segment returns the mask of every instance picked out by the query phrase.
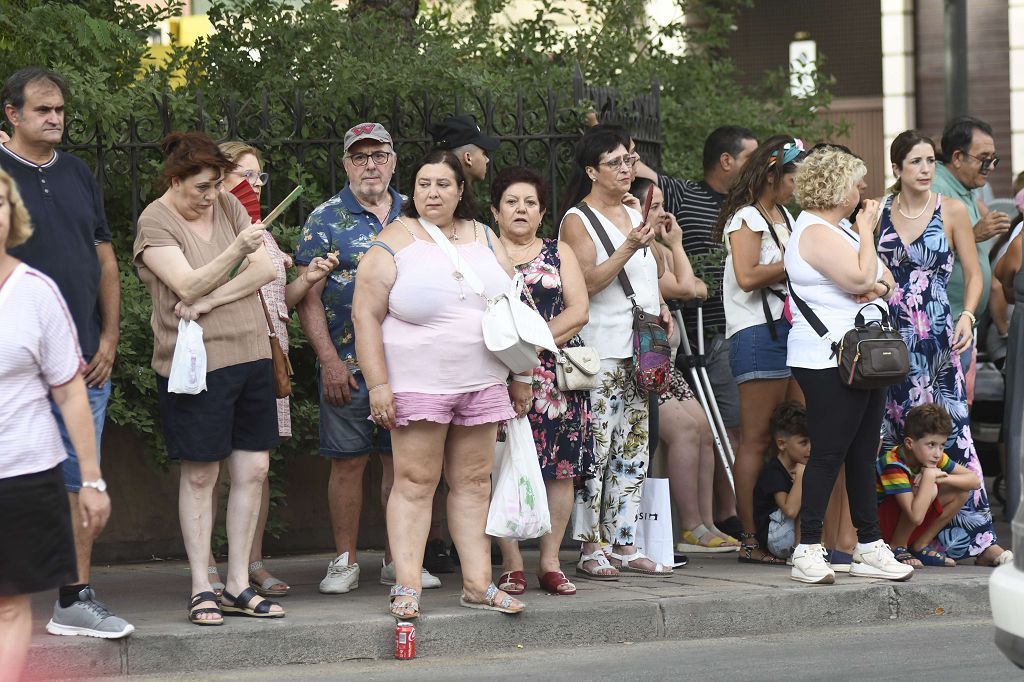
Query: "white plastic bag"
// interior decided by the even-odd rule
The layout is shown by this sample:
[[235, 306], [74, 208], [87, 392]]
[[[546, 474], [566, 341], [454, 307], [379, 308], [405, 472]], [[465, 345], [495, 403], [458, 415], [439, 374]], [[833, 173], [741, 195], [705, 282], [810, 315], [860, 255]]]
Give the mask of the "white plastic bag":
[[203, 337], [203, 329], [197, 322], [183, 320], [179, 320], [178, 333], [168, 383], [168, 392], [195, 395], [207, 389], [206, 380], [207, 359]]
[[508, 420], [505, 441], [496, 443], [494, 470], [492, 474], [493, 488], [485, 532], [490, 536], [521, 540], [539, 537], [552, 531], [545, 487], [540, 468], [538, 455], [530, 424], [526, 417]]
[[665, 478], [645, 478], [634, 540], [635, 546], [652, 560], [665, 566], [672, 566], [674, 562], [673, 530], [669, 480]]

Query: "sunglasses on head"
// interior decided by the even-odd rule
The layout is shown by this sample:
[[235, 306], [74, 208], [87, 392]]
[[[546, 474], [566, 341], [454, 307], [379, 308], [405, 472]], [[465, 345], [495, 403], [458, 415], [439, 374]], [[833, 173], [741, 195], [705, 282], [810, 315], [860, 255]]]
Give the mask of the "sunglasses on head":
[[794, 161], [799, 155], [805, 151], [803, 140], [795, 139], [782, 145], [781, 149], [774, 150], [770, 155], [768, 165], [772, 166], [779, 160], [780, 150], [782, 155], [782, 165], [786, 165]]

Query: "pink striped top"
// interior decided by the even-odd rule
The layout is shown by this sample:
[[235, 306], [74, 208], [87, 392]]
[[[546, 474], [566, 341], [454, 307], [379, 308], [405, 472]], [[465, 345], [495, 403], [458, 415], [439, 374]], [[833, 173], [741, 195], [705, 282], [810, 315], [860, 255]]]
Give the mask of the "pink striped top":
[[42, 273], [21, 263], [0, 287], [0, 479], [45, 471], [54, 467], [65, 459], [66, 455], [48, 399], [50, 388], [64, 385], [73, 379], [83, 367], [75, 325], [65, 303], [53, 281]]

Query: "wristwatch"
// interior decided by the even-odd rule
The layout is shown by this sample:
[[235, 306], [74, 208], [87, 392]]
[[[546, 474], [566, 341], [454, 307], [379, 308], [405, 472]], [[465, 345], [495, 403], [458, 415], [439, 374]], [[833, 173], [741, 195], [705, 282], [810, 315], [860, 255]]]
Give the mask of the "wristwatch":
[[82, 488], [92, 488], [97, 490], [98, 492], [103, 493], [107, 491], [107, 485], [103, 478], [99, 478], [94, 481], [84, 481], [80, 484]]

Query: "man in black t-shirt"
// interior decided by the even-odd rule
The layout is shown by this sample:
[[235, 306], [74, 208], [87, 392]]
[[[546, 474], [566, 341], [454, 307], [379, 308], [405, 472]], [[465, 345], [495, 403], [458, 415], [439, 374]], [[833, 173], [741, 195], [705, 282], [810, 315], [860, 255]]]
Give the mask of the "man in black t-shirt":
[[[30, 215], [34, 232], [27, 242], [9, 253], [50, 277], [57, 285], [72, 315], [86, 367], [83, 371], [95, 428], [98, 454], [111, 386], [110, 379], [119, 337], [120, 294], [117, 265], [104, 212], [100, 188], [86, 165], [80, 159], [55, 149], [63, 137], [66, 84], [58, 74], [38, 67], [26, 67], [9, 76], [0, 95], [0, 104], [13, 133], [10, 140], [0, 143], [0, 167], [12, 176]], [[65, 486], [69, 495], [78, 567], [78, 583], [60, 588], [60, 595], [47, 629], [51, 634], [92, 636], [108, 639], [124, 637], [134, 630], [132, 625], [112, 614], [96, 597], [89, 583], [94, 529], [84, 529], [79, 515], [78, 492], [84, 486], [106, 491], [104, 480], [82, 481], [77, 459], [58, 409], [52, 408], [69, 457], [63, 463]]]
[[[720, 126], [706, 138], [703, 150], [703, 179], [698, 181], [680, 179], [657, 173], [640, 161], [634, 166], [637, 177], [645, 177], [658, 183], [663, 192], [665, 209], [674, 214], [682, 231], [684, 248], [697, 276], [706, 284], [709, 294], [703, 307], [704, 345], [708, 374], [720, 412], [734, 450], [738, 444], [740, 420], [738, 390], [730, 367], [728, 341], [724, 336], [725, 318], [722, 296], [725, 250], [721, 241], [715, 242], [711, 236], [727, 192], [748, 157], [757, 147], [756, 136], [748, 129], [737, 126]], [[728, 503], [720, 465], [716, 467], [716, 502], [723, 517], [735, 503]], [[696, 346], [696, 311], [683, 307], [684, 322], [692, 345]], [[737, 522], [731, 525], [726, 518], [724, 530], [734, 534], [742, 531]]]

